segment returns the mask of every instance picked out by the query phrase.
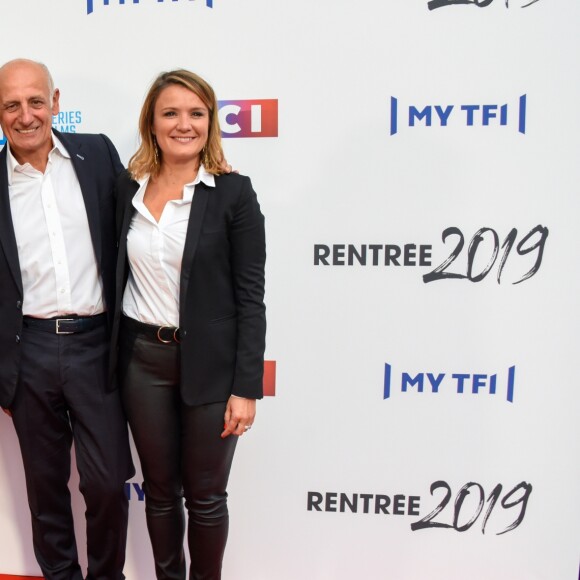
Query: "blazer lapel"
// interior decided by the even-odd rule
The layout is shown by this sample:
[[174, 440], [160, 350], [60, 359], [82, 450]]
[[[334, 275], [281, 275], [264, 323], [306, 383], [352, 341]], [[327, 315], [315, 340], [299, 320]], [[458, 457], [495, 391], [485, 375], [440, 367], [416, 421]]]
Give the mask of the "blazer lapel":
[[196, 185], [192, 201], [181, 268], [180, 291], [180, 320], [184, 320], [185, 307], [187, 292], [192, 270], [193, 261], [198, 244], [201, 228], [207, 205], [209, 194], [209, 188], [202, 182]]
[[84, 201], [90, 231], [96, 258], [97, 264], [101, 264], [102, 251], [101, 238], [101, 227], [99, 205], [99, 197], [95, 179], [93, 173], [92, 161], [89, 156], [91, 154], [83, 152], [82, 145], [69, 139], [61, 133], [55, 132], [60, 140], [66, 148], [70, 155], [73, 166], [79, 182]]
[[18, 256], [18, 252], [11, 212], [9, 194], [7, 166], [6, 160], [7, 156], [7, 147], [6, 145], [0, 153], [0, 244], [6, 256], [10, 271], [19, 290], [22, 296], [23, 290], [20, 266]]

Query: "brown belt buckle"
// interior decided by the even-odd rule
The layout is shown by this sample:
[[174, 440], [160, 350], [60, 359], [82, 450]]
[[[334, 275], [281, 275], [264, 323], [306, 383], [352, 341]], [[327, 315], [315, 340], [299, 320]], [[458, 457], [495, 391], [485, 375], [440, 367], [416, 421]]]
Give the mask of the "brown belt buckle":
[[171, 329], [171, 327], [169, 326], [160, 326], [157, 331], [157, 337], [158, 341], [164, 344], [168, 344], [172, 342], [172, 339], [166, 340], [162, 338], [161, 334], [162, 330], [167, 329]]

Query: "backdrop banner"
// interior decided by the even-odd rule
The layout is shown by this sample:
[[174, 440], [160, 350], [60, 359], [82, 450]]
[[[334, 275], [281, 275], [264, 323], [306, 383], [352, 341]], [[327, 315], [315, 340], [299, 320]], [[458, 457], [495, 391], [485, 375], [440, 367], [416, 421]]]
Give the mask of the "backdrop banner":
[[[576, 375], [580, 321], [580, 239], [571, 218], [580, 215], [580, 2], [574, 0], [54, 0], [2, 0], [1, 62], [24, 56], [47, 64], [61, 93], [61, 109], [53, 124], [61, 132], [107, 133], [126, 164], [138, 145], [137, 121], [144, 94], [159, 72], [184, 66], [206, 78], [217, 92], [227, 161], [251, 178], [267, 219], [267, 396], [259, 405], [254, 429], [240, 440], [229, 485], [230, 534], [224, 562], [224, 580], [574, 580], [578, 579], [580, 526], [580, 389]], [[0, 573], [37, 576], [20, 454], [10, 417], [3, 415], [0, 419]], [[154, 580], [154, 571], [145, 522], [141, 472], [125, 486], [131, 503], [126, 573], [128, 580]], [[85, 554], [84, 509], [76, 472], [71, 481], [80, 553]]]

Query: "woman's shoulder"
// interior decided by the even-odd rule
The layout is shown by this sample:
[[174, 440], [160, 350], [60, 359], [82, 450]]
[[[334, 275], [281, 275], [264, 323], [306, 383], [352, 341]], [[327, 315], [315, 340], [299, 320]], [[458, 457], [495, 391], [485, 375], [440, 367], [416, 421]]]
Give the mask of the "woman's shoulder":
[[251, 189], [251, 182], [249, 177], [235, 172], [231, 172], [215, 176], [215, 187], [221, 190], [226, 190], [234, 192], [239, 192], [247, 189]]
[[128, 187], [134, 184], [138, 184], [133, 178], [128, 170], [125, 169], [119, 173], [116, 183], [118, 187]]
[[129, 171], [125, 169], [117, 176], [115, 187], [115, 194], [118, 205], [122, 205], [130, 200], [139, 188], [139, 184], [132, 176]]
[[124, 169], [118, 176], [116, 182], [116, 189], [119, 195], [135, 193], [139, 187], [139, 182], [136, 181], [128, 170]]
[[249, 177], [235, 173], [230, 173], [216, 176], [215, 198], [222, 203], [226, 203], [240, 211], [250, 208], [259, 208], [258, 198], [251, 181]]
[[249, 180], [249, 177], [236, 172], [231, 171], [233, 172], [220, 174], [214, 176], [216, 181], [217, 182], [230, 183], [234, 184], [237, 183], [241, 183], [245, 181]]

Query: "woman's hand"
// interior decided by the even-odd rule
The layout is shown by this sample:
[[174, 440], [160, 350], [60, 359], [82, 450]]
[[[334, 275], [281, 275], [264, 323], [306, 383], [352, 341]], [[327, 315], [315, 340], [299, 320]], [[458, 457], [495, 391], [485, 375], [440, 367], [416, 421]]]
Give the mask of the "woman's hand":
[[243, 435], [252, 425], [255, 417], [256, 409], [256, 400], [234, 396], [230, 396], [228, 401], [224, 418], [224, 430], [221, 434], [221, 437], [224, 438], [232, 434], [239, 436]]

